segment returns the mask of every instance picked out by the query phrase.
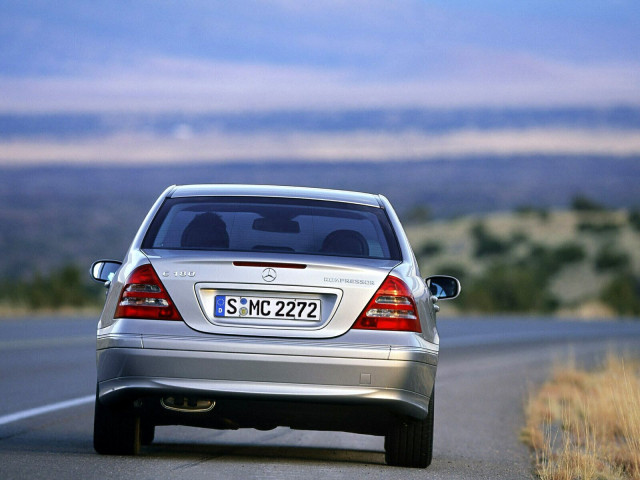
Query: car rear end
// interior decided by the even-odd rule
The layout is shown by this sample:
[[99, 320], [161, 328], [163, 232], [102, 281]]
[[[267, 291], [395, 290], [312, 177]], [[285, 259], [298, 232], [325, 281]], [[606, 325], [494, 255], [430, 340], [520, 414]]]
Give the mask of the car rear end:
[[406, 419], [424, 420], [429, 413], [437, 362], [438, 344], [433, 305], [396, 215], [384, 197], [346, 192], [276, 187], [190, 186], [168, 188], [152, 209], [136, 237], [123, 264], [112, 281], [98, 329], [98, 402], [111, 409], [131, 405], [142, 425], [182, 424], [218, 428], [273, 428], [277, 426], [386, 435]]

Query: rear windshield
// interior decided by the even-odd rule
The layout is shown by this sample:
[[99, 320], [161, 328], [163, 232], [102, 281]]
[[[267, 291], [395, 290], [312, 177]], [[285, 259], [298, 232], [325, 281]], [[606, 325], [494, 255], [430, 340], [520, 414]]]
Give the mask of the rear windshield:
[[400, 260], [401, 256], [397, 241], [385, 211], [381, 208], [338, 202], [282, 198], [244, 197], [199, 197], [167, 199], [154, 218], [143, 241], [142, 247], [148, 249], [193, 250], [259, 252], [273, 252], [341, 256]]

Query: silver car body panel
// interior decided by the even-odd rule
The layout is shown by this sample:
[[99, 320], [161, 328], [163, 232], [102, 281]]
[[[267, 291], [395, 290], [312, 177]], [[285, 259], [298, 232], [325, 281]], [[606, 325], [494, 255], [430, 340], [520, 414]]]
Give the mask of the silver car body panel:
[[[439, 346], [434, 307], [399, 219], [384, 196], [308, 188], [257, 186], [194, 185], [168, 188], [154, 204], [135, 237], [122, 266], [112, 281], [98, 327], [97, 345], [98, 397], [107, 404], [143, 397], [190, 393], [211, 398], [242, 398], [339, 404], [348, 403], [384, 405], [392, 414], [425, 418], [435, 378]], [[363, 205], [384, 209], [397, 238], [402, 260], [389, 260], [275, 253], [181, 251], [141, 249], [142, 242], [151, 222], [166, 198], [189, 196], [254, 196], [312, 199]], [[212, 314], [212, 300], [218, 292], [246, 295], [299, 296], [322, 299], [322, 319], [314, 324], [260, 321], [217, 321]], [[405, 282], [415, 297], [422, 332], [354, 330], [351, 326], [388, 275], [396, 276]], [[131, 273], [139, 266], [148, 263], [153, 266], [184, 321], [140, 320], [114, 317], [122, 289]], [[274, 267], [278, 276], [270, 283], [263, 279], [264, 266], [251, 266], [254, 262], [297, 265], [305, 268]]]
[[[107, 402], [116, 402], [131, 394], [130, 390], [148, 393], [155, 391], [159, 394], [176, 391], [189, 391], [214, 398], [219, 395], [248, 395], [263, 398], [285, 398], [289, 401], [303, 400], [318, 396], [325, 399], [346, 400], [355, 395], [352, 401], [372, 399], [386, 402], [393, 412], [422, 418], [426, 416], [437, 363], [437, 347], [416, 336], [408, 336], [400, 332], [351, 331], [337, 339], [316, 340], [242, 337], [205, 334], [191, 330], [184, 323], [147, 320], [123, 320], [98, 336], [98, 359], [99, 397]], [[153, 334], [139, 334], [146, 330], [154, 330]]]

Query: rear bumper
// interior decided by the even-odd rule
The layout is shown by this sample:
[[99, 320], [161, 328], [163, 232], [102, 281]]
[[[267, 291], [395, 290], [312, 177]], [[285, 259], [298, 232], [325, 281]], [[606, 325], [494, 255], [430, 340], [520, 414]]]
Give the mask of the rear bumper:
[[[272, 405], [314, 405], [314, 413], [326, 406], [329, 410], [340, 406], [367, 407], [395, 416], [426, 417], [435, 378], [437, 361], [437, 345], [434, 349], [410, 336], [395, 336], [395, 345], [365, 341], [376, 337], [370, 332], [359, 332], [355, 335], [310, 342], [294, 339], [274, 339], [202, 335], [195, 333], [189, 336], [165, 335], [146, 335], [111, 332], [99, 336], [97, 356], [99, 400], [106, 404], [113, 404], [145, 398], [155, 398], [171, 395], [189, 395], [221, 402], [259, 401], [273, 411]], [[287, 418], [273, 418], [278, 425], [289, 425]]]

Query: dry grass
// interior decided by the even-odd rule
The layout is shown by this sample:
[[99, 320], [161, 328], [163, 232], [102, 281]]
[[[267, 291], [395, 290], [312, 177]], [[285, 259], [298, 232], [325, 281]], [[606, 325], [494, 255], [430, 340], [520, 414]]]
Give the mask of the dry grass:
[[526, 405], [526, 425], [522, 432], [522, 438], [536, 453], [536, 472], [542, 480], [590, 480], [629, 479], [640, 480], [640, 363], [623, 360], [611, 353], [600, 370], [589, 372], [577, 368], [574, 362], [555, 368], [552, 377], [538, 392], [531, 394]]

